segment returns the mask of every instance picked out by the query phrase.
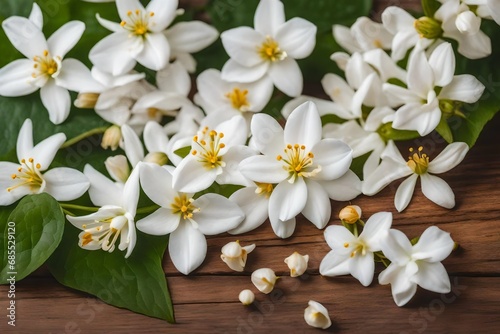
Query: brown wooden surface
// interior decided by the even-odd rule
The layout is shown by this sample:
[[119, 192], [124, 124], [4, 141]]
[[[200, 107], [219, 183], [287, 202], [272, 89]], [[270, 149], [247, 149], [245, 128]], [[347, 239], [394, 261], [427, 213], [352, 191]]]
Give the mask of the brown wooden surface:
[[[320, 332], [306, 325], [303, 319], [303, 312], [309, 299], [319, 301], [328, 308], [333, 324], [326, 332], [405, 333], [442, 332], [452, 333], [497, 332], [500, 325], [500, 174], [500, 117], [490, 122], [476, 146], [470, 151], [463, 163], [442, 177], [454, 188], [457, 204], [452, 211], [434, 205], [423, 196], [418, 188], [410, 205], [404, 213], [397, 213], [392, 205], [397, 182], [374, 197], [361, 196], [351, 202], [362, 207], [365, 219], [378, 211], [390, 211], [394, 213], [394, 225], [411, 237], [419, 235], [430, 225], [436, 225], [449, 232], [461, 248], [444, 261], [452, 282], [452, 292], [445, 296], [420, 290], [406, 307], [399, 308], [393, 302], [389, 286], [379, 286], [376, 279], [370, 287], [364, 288], [352, 277], [325, 278], [318, 274], [319, 263], [329, 249], [324, 241], [323, 232], [301, 218], [293, 237], [283, 240], [276, 238], [267, 222], [255, 231], [237, 237], [243, 244], [256, 243], [257, 248], [250, 256], [244, 273], [233, 273], [219, 258], [221, 246], [237, 238], [226, 234], [210, 238], [207, 258], [203, 265], [191, 275], [186, 277], [178, 273], [166, 257], [164, 267], [175, 307], [176, 325], [104, 304], [91, 296], [59, 285], [44, 267], [16, 285], [16, 332], [21, 333], [228, 333], [263, 333], [270, 330], [285, 330], [291, 333]], [[243, 307], [238, 301], [238, 293], [245, 288], [255, 290], [250, 281], [250, 272], [261, 267], [271, 267], [281, 276], [272, 295], [256, 294], [256, 303], [250, 307]], [[310, 255], [309, 271], [301, 278], [287, 278], [287, 268], [282, 260], [294, 251]], [[0, 286], [0, 333], [15, 332], [6, 324], [7, 288]], [[336, 212], [346, 203], [332, 202], [332, 224], [337, 224]], [[432, 147], [438, 140], [431, 136], [426, 138], [423, 146]], [[415, 1], [391, 2], [409, 8], [414, 7]]]

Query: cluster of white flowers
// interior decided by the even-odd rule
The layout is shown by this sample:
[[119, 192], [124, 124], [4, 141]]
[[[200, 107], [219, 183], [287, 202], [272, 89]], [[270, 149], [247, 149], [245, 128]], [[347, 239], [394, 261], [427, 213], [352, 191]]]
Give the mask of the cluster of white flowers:
[[[75, 20], [64, 25], [46, 40], [42, 32], [43, 20], [40, 8], [35, 3], [29, 18], [14, 16], [5, 20], [2, 25], [9, 40], [27, 59], [17, 60], [0, 69], [0, 96], [23, 96], [40, 89], [41, 99], [55, 125], [68, 118], [71, 102], [68, 90], [78, 92], [75, 107], [92, 109], [111, 125], [102, 138], [102, 147], [115, 150], [120, 146], [126, 154], [108, 158], [105, 165], [111, 179], [87, 164], [82, 173], [68, 168], [55, 168], [43, 174], [66, 137], [58, 133], [33, 147], [31, 121], [27, 120], [20, 131], [17, 146], [18, 164], [0, 161], [0, 205], [10, 205], [26, 194], [46, 192], [61, 202], [76, 199], [88, 190], [92, 202], [99, 210], [86, 216], [66, 216], [80, 230], [79, 244], [83, 249], [114, 251], [116, 242], [128, 258], [136, 246], [137, 230], [150, 235], [170, 235], [168, 249], [172, 263], [186, 276], [201, 265], [207, 253], [206, 236], [224, 233], [239, 234], [251, 231], [269, 219], [274, 233], [282, 239], [293, 235], [299, 213], [321, 230], [331, 219], [331, 200], [348, 202], [360, 194], [374, 195], [394, 180], [408, 176], [395, 193], [395, 207], [402, 212], [409, 204], [419, 175], [424, 196], [446, 209], [455, 206], [454, 194], [446, 182], [432, 174], [444, 173], [462, 162], [469, 148], [466, 143], [451, 143], [432, 161], [420, 146], [405, 161], [394, 142], [386, 136], [388, 130], [414, 131], [425, 137], [452, 116], [464, 117], [461, 105], [478, 101], [486, 87], [470, 74], [455, 75], [455, 56], [451, 44], [442, 38], [454, 39], [459, 42], [458, 53], [473, 59], [487, 56], [491, 51], [490, 39], [479, 29], [482, 18], [500, 22], [499, 1], [478, 0], [444, 0], [432, 17], [415, 18], [400, 8], [388, 7], [382, 15], [382, 25], [362, 16], [350, 28], [333, 25], [333, 36], [347, 52], [336, 52], [330, 57], [346, 75], [326, 74], [320, 83], [332, 101], [302, 95], [303, 77], [296, 60], [308, 57], [315, 47], [316, 25], [298, 17], [285, 21], [284, 4], [278, 0], [261, 0], [254, 16], [254, 27], [239, 27], [223, 32], [220, 36], [229, 58], [221, 70], [207, 69], [196, 77], [197, 92], [191, 101], [191, 75], [197, 68], [192, 54], [212, 44], [220, 34], [211, 26], [199, 21], [171, 23], [182, 13], [177, 0], [151, 0], [145, 8], [139, 0], [116, 0], [120, 23], [112, 22], [97, 15], [98, 22], [112, 32], [90, 49], [91, 70], [76, 59], [62, 59], [81, 37], [86, 26]], [[392, 217], [388, 212], [372, 215], [360, 234], [345, 227], [331, 226], [324, 233], [331, 250], [320, 265], [322, 275], [353, 274], [365, 287], [373, 281], [375, 253], [382, 251], [392, 264], [378, 277], [381, 284], [391, 283], [395, 302], [403, 306], [415, 292], [416, 285], [441, 293], [449, 290], [446, 272], [440, 263], [453, 249], [451, 237], [434, 226], [428, 229], [414, 246], [398, 231], [390, 230]], [[224, 246], [222, 258], [232, 270], [242, 271], [254, 245], [242, 247], [237, 242]], [[282, 109], [285, 125], [264, 112], [276, 89], [293, 98]], [[304, 316], [325, 329], [331, 322], [322, 305], [312, 301]], [[306, 271], [308, 258], [295, 253], [286, 260], [293, 277]], [[156, 207], [136, 222], [141, 189]], [[350, 168], [353, 159], [369, 153], [360, 179]], [[352, 207], [343, 212], [342, 220], [348, 224], [359, 221], [360, 208]], [[215, 191], [222, 185], [238, 185], [238, 189], [227, 198]], [[155, 85], [147, 81], [145, 73], [137, 72], [137, 64], [156, 73]], [[342, 122], [322, 124], [321, 116], [336, 115]], [[254, 297], [245, 291], [239, 298], [250, 304]], [[276, 276], [264, 279], [274, 286]]]

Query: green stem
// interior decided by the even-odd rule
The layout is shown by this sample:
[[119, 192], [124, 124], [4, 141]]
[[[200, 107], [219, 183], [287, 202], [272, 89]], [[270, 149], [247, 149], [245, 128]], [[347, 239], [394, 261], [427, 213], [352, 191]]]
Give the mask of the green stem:
[[104, 133], [108, 127], [99, 127], [101, 128], [96, 128], [83, 133], [75, 137], [70, 139], [63, 144], [60, 148], [63, 149], [73, 145], [82, 140], [94, 135]]
[[155, 211], [161, 207], [157, 205], [153, 205], [151, 206], [145, 207], [137, 209], [136, 214], [144, 214], [151, 213]]
[[71, 209], [83, 211], [96, 212], [100, 209], [96, 207], [93, 207], [83, 206], [72, 204], [67, 204], [64, 203], [60, 204], [63, 209]]
[[75, 216], [77, 215], [73, 213], [63, 208], [64, 209], [62, 209], [65, 214], [71, 216]]

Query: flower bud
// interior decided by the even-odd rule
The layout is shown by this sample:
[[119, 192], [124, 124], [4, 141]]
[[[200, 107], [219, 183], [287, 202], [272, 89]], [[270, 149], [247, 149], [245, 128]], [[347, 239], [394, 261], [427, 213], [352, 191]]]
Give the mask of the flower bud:
[[464, 11], [458, 15], [455, 21], [456, 28], [463, 34], [472, 35], [476, 34], [480, 29], [481, 22], [481, 18], [477, 16], [471, 11]]
[[107, 129], [106, 130], [102, 138], [101, 145], [102, 148], [105, 149], [111, 148], [112, 151], [115, 151], [119, 146], [122, 136], [120, 127], [116, 125], [113, 125]]
[[310, 300], [308, 303], [309, 306], [305, 309], [304, 314], [304, 318], [307, 324], [313, 327], [318, 328], [326, 329], [330, 327], [332, 323], [328, 314], [328, 310], [321, 304], [317, 302]]
[[167, 155], [165, 153], [161, 152], [149, 152], [144, 159], [144, 162], [148, 162], [157, 164], [161, 166], [165, 165], [167, 164], [169, 160]]
[[293, 277], [297, 277], [302, 275], [307, 269], [309, 257], [308, 255], [302, 255], [297, 252], [294, 252], [294, 253], [285, 259], [284, 261], [288, 266], [290, 270], [290, 276]]
[[441, 22], [429, 17], [424, 16], [414, 21], [414, 26], [416, 30], [419, 34], [421, 38], [434, 39], [440, 38], [443, 32], [441, 26]]
[[129, 165], [127, 159], [124, 155], [116, 155], [118, 156], [108, 157], [105, 161], [105, 166], [107, 170], [110, 175], [114, 180], [122, 183], [126, 182], [130, 174], [130, 170]]
[[356, 205], [350, 205], [345, 207], [340, 211], [339, 216], [340, 220], [344, 222], [349, 224], [353, 224], [357, 222], [360, 218], [362, 212], [360, 207]]
[[253, 303], [255, 299], [255, 295], [254, 294], [251, 290], [247, 289], [243, 290], [242, 290], [239, 295], [239, 299], [242, 304], [246, 306], [251, 304]]
[[262, 268], [253, 272], [251, 276], [251, 280], [252, 282], [258, 290], [268, 295], [273, 289], [277, 279], [278, 279], [273, 270], [268, 268]]
[[98, 93], [79, 93], [76, 100], [74, 102], [74, 106], [81, 109], [94, 109], [96, 105], [98, 98], [101, 95]]
[[238, 272], [242, 272], [246, 264], [247, 254], [251, 252], [255, 249], [255, 244], [249, 245], [242, 248], [238, 241], [234, 242], [231, 242], [223, 246], [221, 250], [222, 254], [221, 253], [221, 258], [229, 267], [231, 269]]

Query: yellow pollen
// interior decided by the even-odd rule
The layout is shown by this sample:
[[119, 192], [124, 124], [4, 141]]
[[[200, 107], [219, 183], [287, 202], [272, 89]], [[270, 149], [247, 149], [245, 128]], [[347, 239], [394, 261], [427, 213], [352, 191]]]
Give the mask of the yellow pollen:
[[286, 52], [282, 51], [279, 47], [278, 43], [273, 39], [271, 37], [267, 36], [265, 40], [257, 50], [258, 53], [260, 57], [264, 60], [273, 62], [278, 61], [280, 61], [286, 58], [287, 56]]
[[197, 151], [196, 150], [192, 150], [191, 154], [192, 152], [192, 155], [196, 155], [197, 153]]
[[194, 201], [190, 198], [189, 198], [184, 194], [180, 194], [179, 196], [175, 197], [173, 202], [171, 204], [171, 209], [173, 214], [179, 214], [181, 215], [183, 219], [189, 219], [193, 217], [193, 214], [200, 211], [200, 209], [195, 207], [192, 203]]
[[319, 165], [313, 168], [313, 162], [314, 154], [311, 152], [307, 152], [305, 145], [293, 144], [287, 144], [284, 150], [285, 156], [279, 155], [275, 158], [279, 161], [282, 161], [286, 164], [282, 167], [290, 174], [289, 182], [293, 183], [297, 177], [309, 177], [314, 175], [318, 173], [321, 169]]
[[224, 138], [224, 133], [219, 133], [219, 138], [222, 138], [220, 139]]
[[278, 161], [281, 161], [282, 160], [282, 156], [280, 155], [278, 155], [277, 158]]
[[154, 16], [154, 12], [145, 13], [138, 9], [134, 11], [127, 11], [128, 20], [123, 20], [120, 24], [124, 29], [130, 31], [132, 35], [140, 36], [144, 36], [149, 30], [150, 24], [151, 26], [150, 19]]
[[121, 21], [120, 24], [123, 28], [126, 24], [126, 22], [125, 21]]
[[382, 42], [378, 39], [376, 39], [373, 41], [373, 45], [377, 48], [383, 48]]
[[28, 162], [29, 161], [31, 163], [33, 163], [34, 159], [33, 158], [29, 158]]
[[[34, 62], [33, 67], [36, 70], [31, 74], [32, 78], [36, 79], [39, 77], [44, 77], [51, 76], [58, 71], [58, 63], [50, 55], [49, 50], [43, 50], [43, 56], [35, 56], [33, 59]], [[59, 59], [61, 58], [56, 58]]]
[[48, 50], [44, 50], [43, 54], [46, 58], [47, 57], [49, 53]]
[[7, 188], [7, 191], [10, 192], [15, 189], [19, 187], [29, 187], [30, 191], [34, 193], [39, 190], [43, 183], [42, 177], [40, 172], [36, 170], [41, 168], [41, 165], [38, 163], [35, 165], [33, 158], [29, 158], [28, 162], [24, 159], [21, 160], [21, 166], [17, 168], [18, 174], [11, 174], [11, 179], [16, 180], [12, 186]]
[[418, 148], [418, 152], [414, 152], [414, 149], [412, 148], [409, 149], [410, 153], [412, 153], [409, 157], [407, 163], [408, 167], [410, 167], [415, 174], [421, 175], [426, 173], [428, 168], [429, 162], [429, 158], [427, 154], [423, 153], [423, 147], [421, 146], [419, 147]]
[[127, 14], [127, 16], [131, 16], [132, 15], [132, 11], [128, 11]]
[[154, 12], [150, 12], [149, 15], [151, 17], [152, 17], [156, 14]]
[[344, 247], [347, 248], [349, 247], [349, 243], [345, 242], [347, 243], [344, 243]]
[[88, 244], [92, 241], [92, 234], [87, 232], [88, 233], [85, 233], [82, 237], [82, 246], [86, 246]]
[[16, 179], [17, 175], [18, 174], [12, 174], [11, 177], [12, 179]]
[[249, 90], [241, 90], [238, 88], [234, 88], [233, 90], [225, 95], [230, 101], [232, 106], [236, 109], [243, 112], [249, 110], [250, 105], [247, 99], [248, 91]]

